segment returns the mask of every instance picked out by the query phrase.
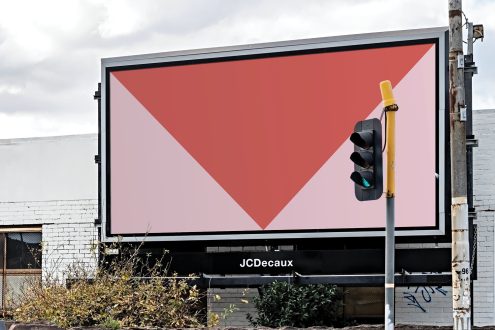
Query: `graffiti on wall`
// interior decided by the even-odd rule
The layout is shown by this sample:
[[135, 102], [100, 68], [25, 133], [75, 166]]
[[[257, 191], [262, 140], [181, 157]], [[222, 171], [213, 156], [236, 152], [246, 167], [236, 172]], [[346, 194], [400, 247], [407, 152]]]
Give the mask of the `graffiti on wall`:
[[447, 295], [447, 291], [441, 286], [419, 286], [415, 287], [408, 287], [407, 291], [403, 292], [403, 297], [407, 302], [407, 306], [413, 306], [425, 313], [427, 313], [426, 305], [432, 302], [434, 298], [440, 295], [445, 296]]

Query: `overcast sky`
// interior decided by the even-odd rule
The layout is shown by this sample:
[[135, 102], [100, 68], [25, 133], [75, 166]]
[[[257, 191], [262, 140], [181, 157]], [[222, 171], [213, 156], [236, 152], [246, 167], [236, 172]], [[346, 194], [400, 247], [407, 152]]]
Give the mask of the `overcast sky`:
[[[100, 58], [188, 49], [350, 34], [444, 26], [448, 26], [448, 0], [442, 0], [182, 0], [116, 1], [80, 0], [38, 1], [0, 0], [0, 138], [8, 138], [88, 133], [97, 133], [97, 108], [92, 96], [100, 79]], [[495, 108], [495, 0], [463, 0], [463, 10], [471, 22], [484, 24], [486, 39], [475, 44], [475, 59], [480, 72], [474, 79], [474, 109]]]

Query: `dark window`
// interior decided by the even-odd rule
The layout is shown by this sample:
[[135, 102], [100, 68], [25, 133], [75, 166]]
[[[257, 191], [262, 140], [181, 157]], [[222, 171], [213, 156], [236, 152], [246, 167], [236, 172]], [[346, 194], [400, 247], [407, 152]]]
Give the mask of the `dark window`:
[[5, 315], [6, 311], [13, 307], [8, 304], [15, 302], [17, 298], [23, 291], [24, 285], [29, 281], [33, 279], [41, 279], [41, 240], [42, 236], [40, 232], [33, 228], [26, 229], [14, 228], [1, 228], [0, 237], [0, 311]]
[[12, 232], [4, 234], [4, 238], [6, 241], [6, 269], [41, 269], [41, 233], [37, 232]]

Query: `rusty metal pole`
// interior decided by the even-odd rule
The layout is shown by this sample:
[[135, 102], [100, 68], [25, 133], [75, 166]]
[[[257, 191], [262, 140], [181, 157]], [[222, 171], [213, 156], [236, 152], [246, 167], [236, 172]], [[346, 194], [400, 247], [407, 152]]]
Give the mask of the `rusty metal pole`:
[[454, 330], [472, 329], [470, 319], [471, 315], [470, 268], [468, 218], [467, 189], [466, 144], [466, 113], [464, 83], [464, 60], [462, 34], [462, 0], [449, 0], [449, 88], [451, 163], [451, 186], [452, 200], [451, 204], [452, 244], [452, 290]]

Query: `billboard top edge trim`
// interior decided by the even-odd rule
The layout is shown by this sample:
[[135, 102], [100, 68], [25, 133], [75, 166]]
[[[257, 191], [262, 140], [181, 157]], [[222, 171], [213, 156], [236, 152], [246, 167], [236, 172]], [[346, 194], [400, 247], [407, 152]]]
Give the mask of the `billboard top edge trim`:
[[294, 46], [315, 45], [328, 43], [347, 42], [351, 45], [353, 41], [374, 41], [373, 43], [385, 42], [377, 39], [393, 38], [397, 41], [401, 41], [423, 39], [437, 37], [448, 30], [448, 27], [440, 27], [380, 32], [376, 32], [359, 34], [301, 39], [251, 44], [246, 44], [206, 48], [190, 49], [155, 53], [132, 55], [115, 57], [101, 58], [102, 67], [108, 67], [125, 65], [125, 62], [130, 62], [138, 60], [148, 60], [152, 61], [163, 58], [177, 57], [185, 55], [196, 55], [218, 53], [233, 51], [253, 50]]

